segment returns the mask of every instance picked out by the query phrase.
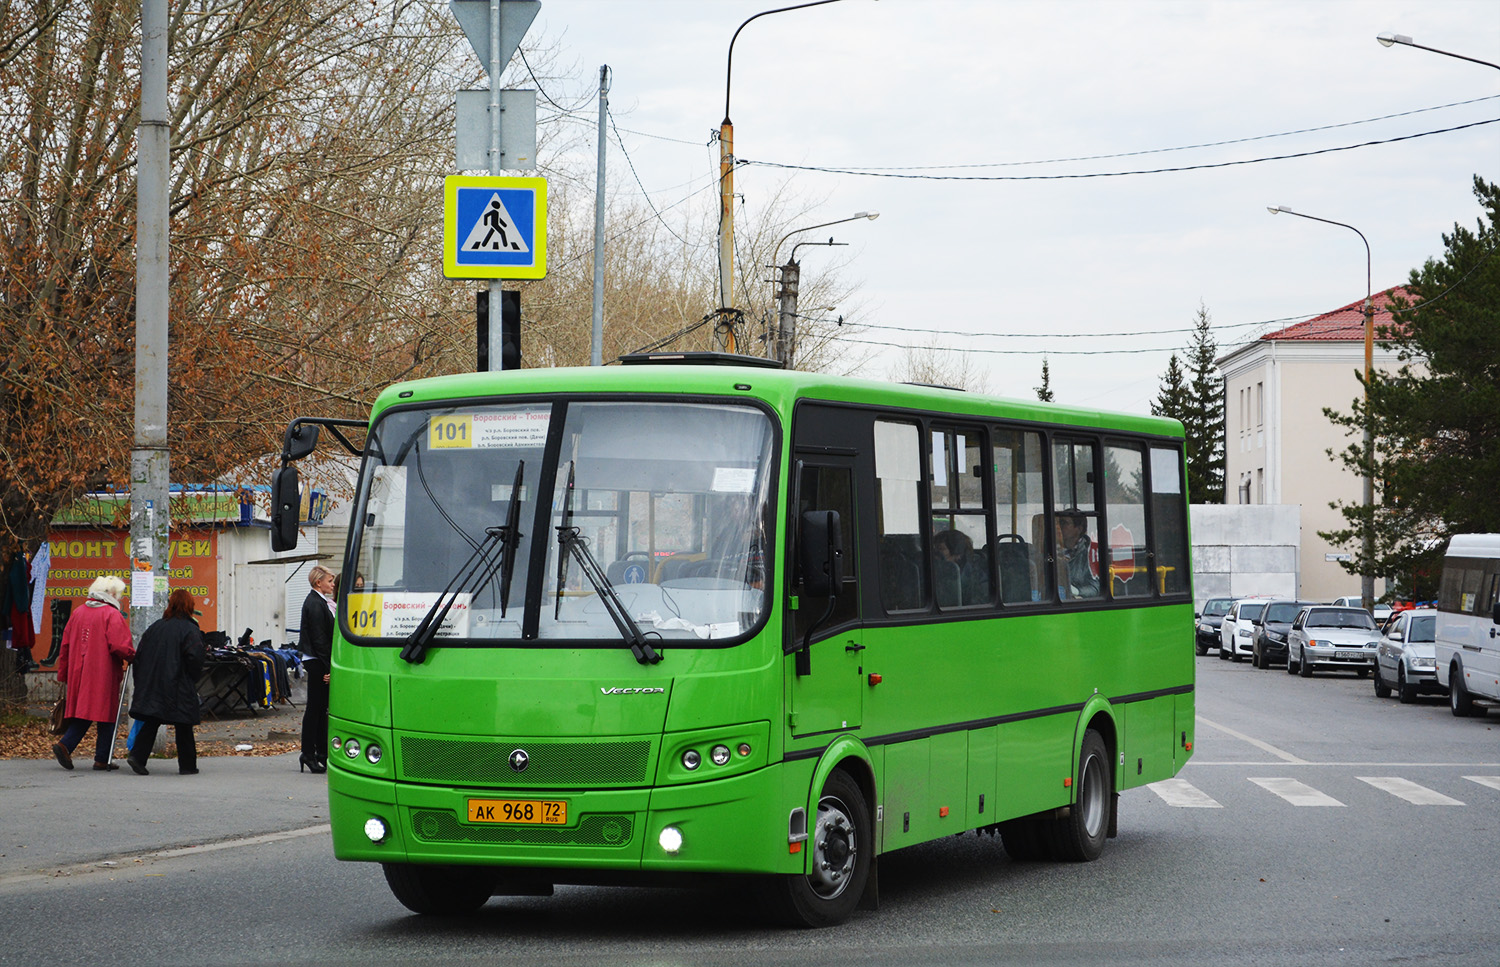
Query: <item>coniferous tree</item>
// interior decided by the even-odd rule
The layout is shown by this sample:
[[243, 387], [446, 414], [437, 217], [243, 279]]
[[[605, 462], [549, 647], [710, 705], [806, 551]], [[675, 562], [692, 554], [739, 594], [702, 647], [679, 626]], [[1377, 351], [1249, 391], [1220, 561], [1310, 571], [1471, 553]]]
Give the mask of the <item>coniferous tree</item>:
[[[1387, 575], [1401, 594], [1419, 599], [1433, 597], [1446, 538], [1461, 533], [1500, 532], [1500, 501], [1496, 500], [1496, 480], [1500, 478], [1500, 228], [1500, 187], [1475, 175], [1473, 191], [1484, 212], [1474, 231], [1455, 224], [1452, 234], [1443, 234], [1444, 256], [1410, 272], [1406, 296], [1391, 299], [1393, 324], [1379, 327], [1379, 342], [1397, 352], [1400, 365], [1396, 372], [1373, 372], [1367, 401], [1356, 400], [1349, 415], [1326, 409], [1326, 415], [1355, 439], [1339, 456], [1347, 468], [1362, 476], [1364, 419], [1369, 412], [1374, 445], [1373, 470], [1378, 492], [1373, 512], [1366, 512], [1362, 501], [1337, 503], [1348, 527], [1319, 534], [1335, 545], [1355, 548], [1352, 559], [1341, 564], [1349, 573]], [[1363, 557], [1365, 533], [1372, 535], [1373, 561]]]
[[1039, 401], [1048, 402], [1054, 402], [1055, 399], [1054, 394], [1050, 386], [1050, 373], [1048, 360], [1044, 356], [1041, 371], [1041, 384], [1034, 388]]
[[1207, 308], [1200, 304], [1194, 324], [1195, 332], [1187, 357], [1189, 379], [1187, 417], [1184, 421], [1190, 502], [1213, 504], [1223, 503], [1225, 492], [1225, 402], [1224, 378], [1218, 372], [1216, 364], [1217, 348], [1210, 331], [1211, 320]]
[[1150, 405], [1152, 415], [1176, 419], [1186, 424], [1189, 414], [1191, 400], [1186, 378], [1177, 354], [1173, 353], [1169, 360], [1167, 371], [1162, 377], [1157, 398]]

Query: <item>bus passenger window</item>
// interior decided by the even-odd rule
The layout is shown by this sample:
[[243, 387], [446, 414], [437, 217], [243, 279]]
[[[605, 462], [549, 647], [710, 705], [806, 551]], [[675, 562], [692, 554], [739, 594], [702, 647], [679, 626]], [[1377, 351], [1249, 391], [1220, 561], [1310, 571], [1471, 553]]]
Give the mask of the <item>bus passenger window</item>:
[[1136, 445], [1110, 444], [1105, 447], [1105, 504], [1108, 523], [1107, 547], [1108, 553], [1108, 596], [1115, 598], [1150, 596], [1151, 589], [1147, 572], [1148, 548], [1144, 493], [1144, 461], [1142, 448]]
[[1094, 598], [1100, 595], [1097, 500], [1096, 495], [1095, 446], [1091, 443], [1058, 440], [1053, 445], [1054, 510], [1056, 549], [1056, 581], [1061, 599]]
[[926, 569], [923, 565], [920, 492], [921, 466], [918, 427], [914, 424], [876, 421], [874, 425], [876, 488], [876, 526], [881, 598], [885, 611], [910, 610], [925, 607], [928, 601]]
[[987, 549], [989, 538], [989, 513], [984, 501], [983, 431], [971, 430], [935, 430], [931, 432], [930, 479], [932, 542], [931, 565], [934, 583], [934, 595], [940, 607], [968, 607], [992, 604], [993, 598], [990, 558]]
[[1153, 579], [1158, 594], [1184, 594], [1188, 592], [1189, 568], [1187, 549], [1187, 523], [1184, 508], [1180, 452], [1175, 449], [1152, 447], [1150, 451], [1152, 542], [1156, 572]]
[[997, 537], [989, 552], [998, 572], [1001, 600], [1008, 606], [1039, 601], [1042, 596], [1045, 550], [1047, 546], [1041, 435], [1035, 432], [997, 428], [993, 434], [993, 479]]

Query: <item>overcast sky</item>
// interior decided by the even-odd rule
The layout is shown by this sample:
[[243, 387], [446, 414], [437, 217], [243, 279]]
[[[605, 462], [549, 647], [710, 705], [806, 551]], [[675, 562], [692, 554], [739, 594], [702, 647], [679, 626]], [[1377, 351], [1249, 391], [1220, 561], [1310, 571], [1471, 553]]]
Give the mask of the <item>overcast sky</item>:
[[[1471, 176], [1500, 179], [1500, 122], [1500, 92], [1500, 70], [1405, 46], [1382, 47], [1374, 36], [1389, 30], [1436, 48], [1500, 63], [1500, 5], [1491, 0], [1253, 2], [1014, 2], [1010, 0], [842, 0], [760, 18], [745, 28], [735, 45], [731, 113], [739, 159], [735, 185], [750, 212], [783, 183], [817, 204], [808, 225], [874, 209], [881, 217], [825, 230], [850, 248], [800, 250], [805, 272], [833, 258], [861, 292], [851, 310], [872, 328], [855, 338], [899, 344], [928, 342], [969, 350], [995, 393], [1032, 398], [1045, 352], [1058, 402], [1146, 413], [1171, 351], [1185, 349], [1200, 301], [1210, 312], [1221, 354], [1255, 335], [1364, 298], [1366, 249], [1351, 231], [1265, 210], [1276, 205], [1354, 225], [1370, 241], [1375, 291], [1405, 282], [1410, 269], [1442, 253], [1441, 233], [1479, 218]], [[678, 202], [716, 177], [716, 147], [707, 144], [724, 113], [725, 59], [730, 38], [746, 18], [791, 0], [545, 0], [527, 42], [558, 43], [560, 65], [577, 67], [576, 98], [608, 63], [614, 75], [610, 101], [626, 150], [610, 144], [611, 190], [639, 194], [624, 153], [659, 209]], [[882, 377], [900, 350], [861, 346], [878, 352], [863, 374]], [[893, 178], [773, 167], [772, 163], [818, 169], [884, 168]], [[1199, 170], [1062, 179], [1043, 177], [1205, 166]], [[1031, 180], [931, 180], [952, 175]]]

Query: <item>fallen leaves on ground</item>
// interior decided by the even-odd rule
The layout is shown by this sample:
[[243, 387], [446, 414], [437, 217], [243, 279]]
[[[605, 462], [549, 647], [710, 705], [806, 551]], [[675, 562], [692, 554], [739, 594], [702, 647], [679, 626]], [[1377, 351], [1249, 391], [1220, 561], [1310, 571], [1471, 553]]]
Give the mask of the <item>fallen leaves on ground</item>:
[[[0, 759], [49, 759], [53, 757], [52, 747], [58, 739], [50, 734], [46, 718], [22, 722], [0, 721]], [[198, 757], [233, 756], [261, 757], [279, 755], [300, 750], [300, 743], [296, 741], [251, 741], [252, 749], [247, 751], [235, 751], [236, 744], [244, 744], [243, 740], [212, 740], [200, 738], [197, 743]], [[74, 753], [75, 763], [81, 760], [85, 766], [91, 761], [94, 737], [91, 729]], [[123, 728], [116, 742], [116, 761], [124, 760]], [[175, 758], [175, 745], [169, 743], [167, 758]]]

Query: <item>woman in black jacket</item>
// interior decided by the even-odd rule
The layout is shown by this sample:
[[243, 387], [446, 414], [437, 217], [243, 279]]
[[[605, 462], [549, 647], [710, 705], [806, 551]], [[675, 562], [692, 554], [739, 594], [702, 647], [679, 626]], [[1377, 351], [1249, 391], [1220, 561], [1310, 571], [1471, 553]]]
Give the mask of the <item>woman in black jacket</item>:
[[140, 639], [134, 667], [135, 692], [130, 707], [130, 716], [143, 722], [126, 762], [138, 775], [149, 775], [145, 764], [162, 724], [174, 725], [179, 771], [183, 775], [196, 774], [196, 744], [192, 727], [201, 721], [197, 683], [204, 667], [205, 649], [201, 632], [194, 618], [196, 602], [190, 591], [180, 588], [170, 593], [163, 617], [147, 628]]
[[328, 750], [328, 728], [327, 724], [332, 641], [334, 629], [333, 596], [336, 584], [335, 574], [323, 566], [315, 566], [308, 575], [312, 588], [302, 607], [299, 645], [308, 679], [308, 689], [302, 728], [302, 751], [299, 761], [299, 773], [304, 766], [315, 774], [326, 772]]

